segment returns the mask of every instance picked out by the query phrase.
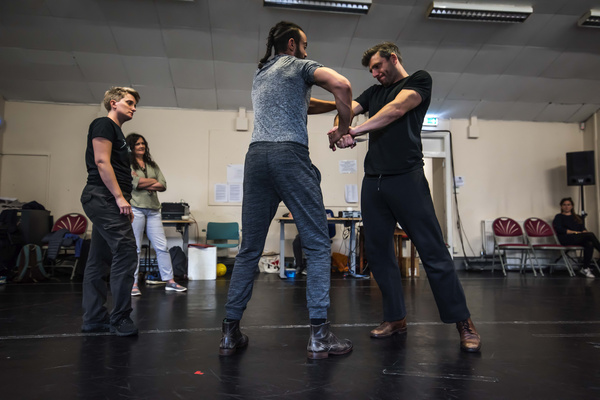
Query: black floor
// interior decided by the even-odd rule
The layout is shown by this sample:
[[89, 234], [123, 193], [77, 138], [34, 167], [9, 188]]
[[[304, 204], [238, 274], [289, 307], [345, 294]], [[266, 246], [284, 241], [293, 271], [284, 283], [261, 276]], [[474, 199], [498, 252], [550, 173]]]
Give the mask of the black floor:
[[336, 274], [332, 278], [330, 318], [337, 336], [352, 339], [355, 350], [348, 355], [317, 361], [307, 360], [305, 351], [308, 335], [304, 278], [282, 281], [274, 274], [257, 274], [253, 297], [241, 323], [250, 340], [249, 348], [234, 357], [220, 358], [217, 353], [229, 277], [208, 281], [189, 281], [187, 294], [165, 292], [162, 286], [142, 286], [143, 296], [133, 299], [134, 309], [133, 317], [141, 330], [138, 338], [80, 334], [81, 314], [81, 285], [76, 283], [12, 284], [0, 286], [0, 399], [383, 399], [599, 399], [600, 393], [600, 279], [571, 278], [561, 273], [537, 278], [511, 271], [506, 279], [500, 273], [460, 271], [460, 275], [474, 320], [484, 342], [481, 354], [461, 353], [455, 326], [441, 324], [426, 278], [404, 281], [408, 310], [409, 331], [407, 336], [375, 340], [367, 334], [381, 320], [381, 295], [374, 281], [346, 279]]

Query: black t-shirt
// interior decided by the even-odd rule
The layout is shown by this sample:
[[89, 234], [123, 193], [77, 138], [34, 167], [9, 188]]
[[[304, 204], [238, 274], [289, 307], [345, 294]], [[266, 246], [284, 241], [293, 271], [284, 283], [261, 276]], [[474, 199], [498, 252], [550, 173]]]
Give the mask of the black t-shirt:
[[108, 117], [102, 117], [96, 119], [90, 124], [87, 141], [87, 146], [85, 158], [88, 175], [87, 183], [90, 185], [101, 186], [105, 186], [100, 176], [95, 160], [92, 139], [101, 137], [108, 139], [112, 144], [112, 148], [110, 161], [115, 173], [117, 181], [125, 197], [130, 197], [132, 189], [132, 177], [129, 162], [129, 154], [130, 150], [125, 140], [124, 134], [119, 126]]
[[419, 105], [385, 127], [369, 133], [369, 147], [364, 164], [366, 174], [377, 175], [381, 174], [388, 175], [406, 173], [423, 166], [423, 159], [421, 137], [422, 124], [431, 100], [432, 78], [428, 72], [420, 70], [388, 87], [380, 85], [374, 85], [363, 92], [356, 100], [371, 117], [387, 104], [394, 100], [401, 90], [406, 89], [414, 90], [421, 95], [422, 100]]

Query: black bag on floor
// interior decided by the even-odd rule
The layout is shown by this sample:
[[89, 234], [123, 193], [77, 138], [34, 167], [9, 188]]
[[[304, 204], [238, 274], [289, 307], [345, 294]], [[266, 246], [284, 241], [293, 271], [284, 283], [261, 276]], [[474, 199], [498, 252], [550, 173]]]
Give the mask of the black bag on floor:
[[171, 248], [170, 247], [169, 252], [171, 257], [173, 270], [174, 275], [179, 278], [187, 279], [188, 273], [188, 261], [186, 255], [180, 246], [175, 246]]

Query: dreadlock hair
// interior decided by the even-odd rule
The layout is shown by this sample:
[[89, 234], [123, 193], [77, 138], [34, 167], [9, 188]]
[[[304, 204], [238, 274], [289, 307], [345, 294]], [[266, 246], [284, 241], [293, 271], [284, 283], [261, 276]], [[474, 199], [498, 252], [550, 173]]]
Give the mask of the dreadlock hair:
[[281, 21], [270, 29], [267, 41], [267, 49], [264, 57], [260, 61], [258, 65], [259, 69], [263, 67], [271, 56], [273, 46], [275, 49], [275, 54], [277, 54], [285, 52], [287, 48], [287, 44], [290, 38], [293, 38], [298, 44], [300, 40], [300, 31], [304, 31], [301, 27], [293, 23], [285, 21]]
[[130, 133], [126, 138], [126, 142], [129, 147], [131, 151], [129, 153], [130, 163], [134, 170], [141, 170], [141, 167], [138, 162], [135, 155], [135, 145], [137, 141], [141, 138], [144, 142], [145, 146], [145, 152], [143, 158], [145, 164], [156, 168], [156, 164], [153, 160], [150, 154], [149, 147], [146, 140], [143, 136], [136, 133]]

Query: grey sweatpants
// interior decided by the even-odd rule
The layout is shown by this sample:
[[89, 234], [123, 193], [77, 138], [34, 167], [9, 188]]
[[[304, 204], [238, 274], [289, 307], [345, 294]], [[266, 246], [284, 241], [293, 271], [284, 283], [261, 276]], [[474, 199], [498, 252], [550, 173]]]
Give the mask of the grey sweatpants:
[[327, 309], [329, 305], [329, 298], [331, 254], [327, 222], [318, 176], [313, 168], [307, 148], [301, 144], [290, 142], [255, 142], [250, 145], [245, 161], [244, 174], [244, 193], [242, 209], [242, 239], [240, 251], [236, 258], [229, 289], [225, 315], [229, 319], [241, 319], [247, 304], [251, 297], [255, 275], [271, 222], [282, 200], [292, 214], [301, 238], [307, 261], [307, 302], [310, 319], [327, 318]]

